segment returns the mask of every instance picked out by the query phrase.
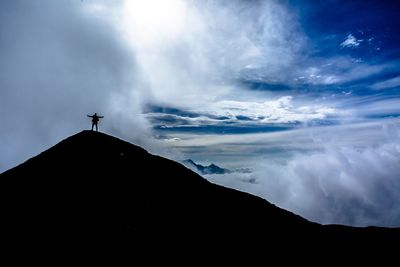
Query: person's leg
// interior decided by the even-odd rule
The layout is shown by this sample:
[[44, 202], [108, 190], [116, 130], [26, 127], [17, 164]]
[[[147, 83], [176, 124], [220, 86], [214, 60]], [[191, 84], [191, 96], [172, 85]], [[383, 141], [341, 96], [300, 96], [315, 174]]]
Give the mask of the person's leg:
[[98, 130], [98, 124], [96, 122], [95, 126], [96, 128], [96, 133]]
[[91, 129], [93, 132], [94, 125], [93, 121], [92, 123], [92, 127]]

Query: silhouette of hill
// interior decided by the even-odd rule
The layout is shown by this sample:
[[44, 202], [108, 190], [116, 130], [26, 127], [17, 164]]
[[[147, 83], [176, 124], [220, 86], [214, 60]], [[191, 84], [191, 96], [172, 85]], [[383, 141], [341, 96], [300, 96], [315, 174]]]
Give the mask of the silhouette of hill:
[[99, 261], [106, 255], [119, 255], [114, 259], [123, 259], [132, 264], [149, 265], [159, 261], [164, 264], [207, 265], [225, 265], [266, 266], [278, 260], [282, 263], [293, 261], [318, 262], [320, 256], [329, 257], [329, 261], [350, 256], [358, 260], [378, 255], [381, 260], [394, 258], [394, 241], [400, 241], [400, 230], [376, 227], [358, 228], [335, 225], [323, 226], [306, 220], [288, 211], [281, 209], [261, 198], [211, 183], [179, 163], [150, 154], [141, 148], [103, 133], [84, 131], [66, 139], [35, 157], [16, 167], [1, 174], [2, 218], [1, 240], [4, 254], [17, 251], [21, 256], [31, 251], [38, 257], [46, 257], [53, 253], [66, 253], [68, 258], [80, 253]]
[[194, 170], [194, 171], [204, 175], [213, 174], [222, 174], [231, 173], [231, 171], [227, 169], [223, 168], [220, 167], [214, 164], [213, 163], [207, 166], [195, 163], [193, 160], [189, 159], [185, 160], [182, 163], [190, 169]]

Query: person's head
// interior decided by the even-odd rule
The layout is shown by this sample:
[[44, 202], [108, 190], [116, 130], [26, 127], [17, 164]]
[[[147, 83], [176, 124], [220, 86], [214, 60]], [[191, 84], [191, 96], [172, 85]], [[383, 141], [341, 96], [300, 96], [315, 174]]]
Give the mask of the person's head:
[[95, 116], [97, 116], [97, 113], [94, 113]]

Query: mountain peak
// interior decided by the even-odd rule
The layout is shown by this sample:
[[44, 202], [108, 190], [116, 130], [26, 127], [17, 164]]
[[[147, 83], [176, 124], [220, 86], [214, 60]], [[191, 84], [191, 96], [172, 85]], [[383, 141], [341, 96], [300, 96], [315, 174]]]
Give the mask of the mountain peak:
[[231, 173], [231, 171], [227, 169], [219, 167], [213, 163], [209, 164], [211, 165], [206, 166], [199, 164], [195, 163], [193, 160], [189, 159], [182, 161], [183, 164], [194, 171], [199, 173], [203, 175], [218, 174], [222, 174]]
[[139, 147], [103, 133], [88, 131], [83, 131], [64, 140], [30, 160], [0, 175], [0, 193], [3, 199], [2, 242], [20, 251], [26, 249], [37, 251], [63, 250], [72, 248], [88, 252], [105, 251], [109, 253], [124, 254], [129, 261], [133, 262], [148, 255], [165, 255], [175, 262], [183, 255], [208, 262], [216, 260], [225, 264], [242, 263], [248, 265], [265, 263], [265, 252], [270, 260], [283, 248], [288, 252], [294, 252], [306, 242], [309, 249], [318, 249], [321, 243], [327, 247], [336, 239], [343, 243], [341, 249], [368, 244], [389, 244], [400, 237], [399, 229], [337, 227], [318, 225], [273, 205], [261, 198], [213, 184], [176, 162], [151, 154]]

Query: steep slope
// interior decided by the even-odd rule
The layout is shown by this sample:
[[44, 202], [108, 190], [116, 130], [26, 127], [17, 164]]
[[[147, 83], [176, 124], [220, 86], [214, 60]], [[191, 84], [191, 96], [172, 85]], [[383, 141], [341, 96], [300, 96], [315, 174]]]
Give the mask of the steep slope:
[[66, 139], [48, 150], [20, 165], [0, 175], [3, 206], [2, 242], [7, 244], [11, 250], [33, 250], [40, 254], [45, 251], [64, 251], [72, 249], [76, 251], [118, 253], [134, 262], [145, 259], [150, 262], [160, 257], [174, 261], [188, 257], [197, 261], [210, 262], [258, 264], [265, 262], [265, 257], [272, 258], [283, 252], [295, 252], [307, 243], [309, 249], [317, 249], [321, 246], [330, 247], [336, 241], [341, 243], [340, 248], [365, 246], [367, 249], [380, 243], [400, 238], [398, 229], [368, 228], [358, 228], [338, 226], [322, 226], [308, 221], [294, 214], [279, 208], [258, 197], [210, 183], [195, 173], [176, 162], [150, 154], [141, 148], [105, 134], [89, 131], [84, 131]]

